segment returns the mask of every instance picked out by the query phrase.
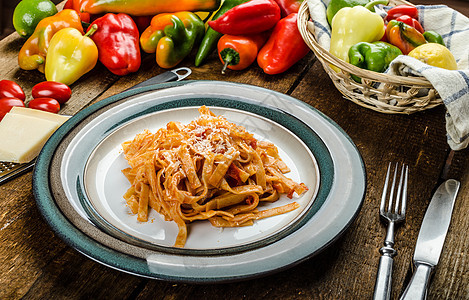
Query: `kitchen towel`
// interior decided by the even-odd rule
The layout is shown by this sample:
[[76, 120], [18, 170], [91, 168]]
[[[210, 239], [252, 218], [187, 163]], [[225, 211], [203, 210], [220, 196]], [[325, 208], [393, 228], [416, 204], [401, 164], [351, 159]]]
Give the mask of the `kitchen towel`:
[[[447, 141], [452, 150], [460, 150], [466, 148], [469, 143], [469, 49], [468, 45], [469, 37], [469, 19], [455, 10], [444, 5], [416, 5], [419, 12], [419, 21], [425, 29], [435, 31], [442, 35], [445, 44], [455, 57], [458, 65], [458, 71], [451, 71], [429, 66], [413, 58], [406, 56], [400, 56], [394, 60], [389, 69], [388, 73], [406, 76], [424, 76], [429, 80], [440, 95], [447, 109], [446, 118]], [[331, 0], [307, 0], [311, 19], [315, 26], [315, 36], [319, 44], [327, 50], [330, 48], [331, 30], [326, 17], [326, 8]], [[392, 7], [380, 5], [376, 7], [376, 12], [383, 15]]]

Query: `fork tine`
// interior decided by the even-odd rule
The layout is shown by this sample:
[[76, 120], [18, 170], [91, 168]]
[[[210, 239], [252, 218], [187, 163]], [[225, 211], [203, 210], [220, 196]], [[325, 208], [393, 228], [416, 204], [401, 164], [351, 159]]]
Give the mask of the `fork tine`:
[[398, 189], [397, 191], [395, 207], [394, 213], [397, 214], [399, 213], [399, 206], [401, 203], [401, 207], [402, 209], [402, 204], [401, 196], [403, 183], [404, 177], [404, 171], [406, 166], [403, 164], [401, 169], [401, 173], [399, 181]]
[[407, 196], [407, 192], [408, 174], [408, 166], [406, 166], [404, 183], [403, 190], [402, 200], [401, 211], [402, 216], [405, 217], [406, 208]]
[[393, 180], [392, 184], [389, 198], [388, 211], [391, 212], [392, 210], [392, 206], [394, 197], [394, 193], [396, 181], [398, 167], [398, 163], [397, 162], [394, 171]]
[[386, 198], [387, 191], [388, 187], [390, 173], [391, 165], [391, 161], [388, 166], [385, 182], [384, 184], [382, 196], [380, 206], [380, 212], [383, 213], [384, 213]]

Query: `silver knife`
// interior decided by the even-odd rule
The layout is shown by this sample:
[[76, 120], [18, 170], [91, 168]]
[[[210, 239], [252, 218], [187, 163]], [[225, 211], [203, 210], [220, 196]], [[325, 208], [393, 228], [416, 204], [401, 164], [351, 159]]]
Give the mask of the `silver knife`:
[[414, 259], [415, 270], [409, 284], [402, 295], [400, 299], [405, 300], [426, 299], [429, 280], [432, 272], [438, 263], [445, 239], [450, 223], [455, 200], [459, 189], [460, 183], [454, 179], [449, 179], [441, 184], [436, 191], [426, 211], [419, 233], [414, 253]]

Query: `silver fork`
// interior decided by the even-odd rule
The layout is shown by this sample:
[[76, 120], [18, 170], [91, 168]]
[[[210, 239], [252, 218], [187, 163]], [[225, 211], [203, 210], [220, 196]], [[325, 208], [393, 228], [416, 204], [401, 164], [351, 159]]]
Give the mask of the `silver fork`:
[[388, 194], [388, 187], [391, 170], [391, 163], [389, 163], [380, 206], [380, 215], [383, 220], [387, 222], [387, 231], [384, 246], [379, 250], [381, 254], [375, 286], [373, 299], [390, 299], [392, 277], [393, 261], [393, 257], [397, 255], [397, 251], [393, 249], [394, 243], [394, 235], [395, 225], [404, 221], [405, 217], [407, 194], [408, 168], [407, 166], [403, 165], [401, 169], [399, 183], [398, 183], [396, 196], [394, 197], [396, 186], [398, 169], [399, 167], [396, 162], [392, 183]]

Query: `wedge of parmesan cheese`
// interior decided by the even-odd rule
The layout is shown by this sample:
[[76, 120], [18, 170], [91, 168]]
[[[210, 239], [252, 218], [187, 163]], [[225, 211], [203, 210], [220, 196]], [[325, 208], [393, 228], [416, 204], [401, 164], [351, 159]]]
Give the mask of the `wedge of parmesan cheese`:
[[34, 159], [39, 153], [46, 141], [61, 124], [69, 118], [45, 112], [40, 111], [26, 108], [18, 110], [14, 109], [5, 115], [0, 124], [0, 161], [19, 163], [25, 163]]
[[60, 125], [70, 118], [69, 116], [65, 116], [40, 110], [23, 107], [12, 107], [12, 108], [9, 112], [9, 113], [14, 114], [19, 114], [38, 118], [55, 122], [59, 123]]

